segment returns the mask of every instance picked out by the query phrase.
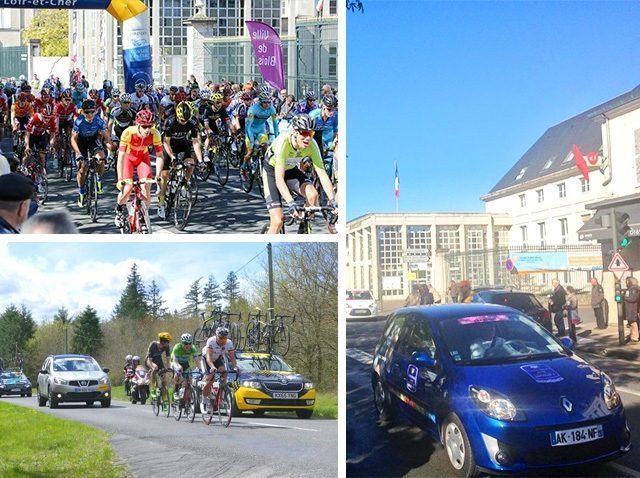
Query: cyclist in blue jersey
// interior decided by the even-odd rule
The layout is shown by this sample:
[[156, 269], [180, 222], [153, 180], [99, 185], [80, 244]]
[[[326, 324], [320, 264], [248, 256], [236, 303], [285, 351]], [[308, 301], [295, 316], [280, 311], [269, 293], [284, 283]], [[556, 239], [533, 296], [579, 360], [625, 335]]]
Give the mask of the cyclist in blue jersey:
[[74, 88], [71, 93], [72, 100], [78, 109], [80, 109], [84, 100], [87, 100], [88, 94], [84, 85], [82, 82], [78, 82]]
[[312, 111], [309, 115], [314, 121], [314, 126], [316, 133], [314, 137], [323, 156], [326, 151], [332, 147], [334, 140], [337, 136], [338, 132], [337, 100], [333, 95], [329, 95], [322, 98], [320, 107]]
[[305, 100], [301, 101], [297, 106], [294, 113], [295, 115], [302, 114], [309, 114], [318, 107], [316, 103], [317, 97], [315, 91], [308, 91], [305, 96]]
[[249, 108], [245, 122], [246, 140], [246, 145], [247, 151], [241, 169], [242, 174], [246, 175], [249, 168], [249, 162], [251, 157], [253, 144], [257, 139], [261, 144], [268, 141], [268, 137], [267, 122], [270, 118], [273, 129], [271, 132], [275, 137], [279, 135], [277, 120], [277, 114], [275, 109], [272, 104], [272, 100], [269, 94], [262, 92], [258, 97], [258, 102], [254, 104]]
[[79, 189], [78, 204], [81, 208], [84, 204], [84, 185], [87, 169], [86, 162], [89, 158], [94, 156], [98, 159], [96, 167], [98, 193], [102, 194], [102, 182], [101, 177], [104, 172], [104, 166], [105, 154], [103, 143], [110, 149], [114, 149], [104, 120], [100, 117], [96, 115], [97, 109], [96, 103], [92, 100], [85, 100], [82, 104], [82, 113], [74, 121], [71, 138], [71, 145], [76, 154], [76, 159], [78, 166], [77, 181]]

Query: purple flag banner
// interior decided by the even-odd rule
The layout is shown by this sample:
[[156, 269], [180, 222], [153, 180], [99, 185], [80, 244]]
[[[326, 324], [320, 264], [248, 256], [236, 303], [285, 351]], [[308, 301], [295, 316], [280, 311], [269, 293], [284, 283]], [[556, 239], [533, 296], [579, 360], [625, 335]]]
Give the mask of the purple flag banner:
[[284, 89], [284, 71], [282, 45], [278, 34], [271, 26], [262, 22], [250, 20], [245, 22], [249, 32], [257, 63], [264, 81], [278, 90]]

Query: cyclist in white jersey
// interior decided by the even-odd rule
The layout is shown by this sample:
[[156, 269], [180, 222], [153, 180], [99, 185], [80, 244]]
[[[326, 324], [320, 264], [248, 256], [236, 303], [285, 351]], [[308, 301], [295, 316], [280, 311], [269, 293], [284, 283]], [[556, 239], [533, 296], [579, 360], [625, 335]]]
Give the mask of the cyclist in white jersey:
[[203, 389], [203, 396], [207, 396], [210, 394], [213, 382], [213, 374], [215, 371], [222, 372], [226, 370], [224, 355], [229, 357], [233, 370], [237, 371], [237, 366], [235, 354], [235, 349], [232, 341], [228, 338], [229, 330], [225, 327], [220, 326], [216, 330], [216, 335], [209, 338], [202, 350], [202, 354], [204, 358], [202, 365], [206, 383]]

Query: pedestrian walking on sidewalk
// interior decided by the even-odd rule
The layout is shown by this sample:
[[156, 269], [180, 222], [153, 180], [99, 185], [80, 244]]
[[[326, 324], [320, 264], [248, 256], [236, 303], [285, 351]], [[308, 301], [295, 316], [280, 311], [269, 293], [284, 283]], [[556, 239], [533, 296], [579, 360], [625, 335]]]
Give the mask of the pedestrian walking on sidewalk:
[[557, 279], [553, 279], [552, 282], [553, 292], [549, 300], [550, 306], [550, 310], [554, 315], [554, 322], [558, 331], [558, 336], [566, 336], [566, 329], [564, 321], [564, 317], [563, 308], [566, 303], [566, 292]]
[[413, 285], [412, 290], [412, 291], [407, 297], [404, 304], [405, 307], [417, 306], [421, 304], [421, 298], [419, 290], [417, 285]]
[[630, 328], [630, 341], [637, 344], [640, 340], [638, 324], [638, 317], [640, 298], [640, 289], [637, 278], [633, 277], [628, 277], [626, 280], [626, 284], [627, 288], [624, 295], [625, 314], [625, 318], [629, 324]]
[[449, 289], [449, 295], [453, 303], [457, 303], [458, 301], [460, 290], [459, 292], [459, 287], [456, 281], [452, 279], [450, 282]]
[[579, 325], [582, 321], [578, 313], [578, 302], [577, 295], [575, 289], [571, 286], [567, 286], [566, 289], [567, 292], [565, 308], [574, 326], [575, 325]]
[[432, 295], [433, 299], [433, 304], [440, 304], [442, 301], [441, 296], [437, 290], [429, 283], [428, 285], [427, 283], [427, 288], [428, 292]]
[[605, 316], [605, 299], [604, 290], [602, 286], [598, 282], [597, 278], [593, 277], [591, 280], [592, 289], [591, 294], [591, 307], [593, 308], [596, 319], [597, 327], [599, 329], [605, 329], [607, 326], [607, 322]]

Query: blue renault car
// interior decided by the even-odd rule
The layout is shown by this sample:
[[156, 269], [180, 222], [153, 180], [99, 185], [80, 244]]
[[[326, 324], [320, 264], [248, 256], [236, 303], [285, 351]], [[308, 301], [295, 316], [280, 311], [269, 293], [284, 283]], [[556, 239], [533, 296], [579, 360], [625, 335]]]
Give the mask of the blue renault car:
[[386, 421], [399, 414], [426, 431], [443, 444], [450, 460], [453, 476], [472, 477], [482, 472], [505, 474], [556, 468], [613, 459], [631, 450], [631, 437], [621, 399], [612, 381], [607, 375], [573, 353], [571, 339], [558, 340], [538, 323], [521, 312], [505, 306], [485, 304], [453, 304], [433, 307], [415, 307], [399, 309], [388, 318], [384, 333], [376, 347], [373, 360], [372, 383], [375, 405], [381, 420]]

